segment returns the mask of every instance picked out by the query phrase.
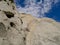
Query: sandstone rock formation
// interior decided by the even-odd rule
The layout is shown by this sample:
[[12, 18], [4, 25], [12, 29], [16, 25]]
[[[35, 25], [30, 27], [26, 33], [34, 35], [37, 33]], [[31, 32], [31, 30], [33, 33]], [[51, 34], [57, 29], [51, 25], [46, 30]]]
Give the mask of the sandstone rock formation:
[[56, 22], [56, 21], [49, 18], [37, 18], [30, 16], [32, 15], [23, 14], [25, 13], [21, 14], [20, 15], [20, 16], [23, 22], [23, 26], [22, 24], [23, 29], [29, 28], [28, 29], [29, 32], [27, 33], [26, 40], [26, 45], [60, 45], [60, 23]]
[[13, 1], [14, 0], [0, 0], [0, 45], [60, 45], [60, 23], [57, 22], [49, 18], [36, 18], [32, 16], [29, 14], [21, 13], [20, 15], [16, 9], [16, 7]]
[[56, 23], [56, 22], [52, 20], [47, 18], [44, 18], [39, 21], [36, 21], [31, 23], [29, 28], [30, 30], [30, 31], [27, 36], [26, 41], [26, 45], [60, 45], [60, 27], [59, 29], [60, 25], [59, 27], [58, 23]]
[[24, 41], [24, 36], [21, 30], [21, 20], [18, 15], [18, 11], [17, 13], [16, 8], [13, 2], [11, 1], [13, 0], [0, 0], [0, 45], [24, 45], [25, 44]]

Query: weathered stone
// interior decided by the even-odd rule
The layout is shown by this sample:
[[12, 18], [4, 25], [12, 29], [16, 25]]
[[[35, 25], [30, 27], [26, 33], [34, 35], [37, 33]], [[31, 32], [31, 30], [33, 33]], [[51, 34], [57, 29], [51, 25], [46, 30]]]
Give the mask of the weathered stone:
[[[18, 12], [17, 13], [14, 3], [11, 3], [12, 0], [5, 0], [3, 1], [4, 0], [0, 1], [0, 45], [25, 45], [25, 42], [23, 38], [24, 36], [23, 32], [21, 30], [22, 25], [21, 27], [21, 22], [20, 18], [17, 17], [19, 17]], [[14, 7], [15, 9], [13, 9], [13, 5]], [[8, 6], [8, 4], [9, 4], [9, 5]]]
[[0, 0], [0, 45], [60, 45], [60, 23], [57, 22], [49, 18], [36, 18], [32, 16], [29, 14], [22, 13], [20, 14], [17, 12], [16, 7], [13, 1], [14, 0]]
[[60, 45], [59, 41], [60, 43], [60, 27], [59, 29], [60, 25], [59, 27], [58, 23], [51, 19], [47, 18], [42, 18], [38, 21], [33, 22], [35, 21], [33, 21], [29, 26], [29, 29], [30, 31], [27, 36], [26, 41], [26, 45]]
[[6, 27], [5, 26], [1, 21], [0, 24], [0, 37], [6, 37], [7, 33]]

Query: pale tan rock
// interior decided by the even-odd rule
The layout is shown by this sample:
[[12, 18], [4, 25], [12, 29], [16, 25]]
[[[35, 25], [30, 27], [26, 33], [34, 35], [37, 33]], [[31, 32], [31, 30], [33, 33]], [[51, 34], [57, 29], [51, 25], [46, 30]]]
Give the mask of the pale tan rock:
[[47, 18], [41, 18], [40, 21], [37, 21], [33, 22], [29, 25], [29, 29], [30, 31], [27, 36], [26, 41], [26, 45], [60, 45], [60, 27], [59, 29], [60, 25], [60, 24], [58, 25], [59, 24], [55, 21], [51, 19]]
[[10, 1], [12, 1], [12, 0], [9, 1], [9, 0], [4, 1], [5, 0], [3, 0], [1, 1], [0, 2], [0, 45], [60, 45], [60, 23], [57, 22], [49, 18], [36, 18], [34, 17], [29, 14], [21, 13], [20, 15], [16, 9], [16, 7], [14, 3]]
[[17, 10], [16, 12], [16, 9], [14, 3], [10, 3], [12, 2], [8, 0], [5, 1], [4, 0], [0, 1], [0, 45], [25, 45], [24, 36], [23, 30], [22, 32], [21, 29], [22, 26], [21, 25], [21, 19], [17, 17], [19, 17]]
[[21, 13], [20, 16], [22, 20], [23, 23], [22, 26], [23, 29], [28, 28], [28, 25], [37, 19], [34, 18], [36, 17], [34, 17], [29, 14]]
[[[60, 36], [59, 38], [60, 34], [60, 23], [59, 23], [52, 19], [48, 18], [36, 18], [31, 16], [27, 14], [27, 15], [23, 13], [24, 14], [20, 14], [20, 16], [23, 22], [23, 27], [22, 25], [23, 29], [28, 28], [29, 32], [27, 33], [26, 31], [27, 35], [26, 40], [26, 45], [56, 45], [60, 45], [59, 41], [60, 43], [60, 38], [59, 40]], [[24, 27], [25, 26], [27, 27]], [[50, 43], [51, 43], [52, 44], [50, 44]]]

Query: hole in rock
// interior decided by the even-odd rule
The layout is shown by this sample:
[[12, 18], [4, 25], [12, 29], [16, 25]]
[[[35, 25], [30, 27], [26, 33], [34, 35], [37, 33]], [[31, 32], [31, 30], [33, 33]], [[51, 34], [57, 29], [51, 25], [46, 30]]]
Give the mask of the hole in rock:
[[3, 11], [6, 15], [8, 18], [14, 17], [14, 14], [12, 12], [8, 11]]
[[16, 25], [12, 22], [10, 22], [10, 26], [13, 27]]
[[10, 4], [8, 3], [7, 3], [8, 5]]
[[28, 28], [26, 28], [26, 31], [30, 32]]
[[14, 3], [14, 0], [8, 0], [12, 2], [10, 3]]
[[7, 0], [3, 0], [5, 1]]
[[0, 0], [1, 1], [3, 0]]
[[27, 38], [23, 37], [23, 40], [26, 41], [26, 39]]

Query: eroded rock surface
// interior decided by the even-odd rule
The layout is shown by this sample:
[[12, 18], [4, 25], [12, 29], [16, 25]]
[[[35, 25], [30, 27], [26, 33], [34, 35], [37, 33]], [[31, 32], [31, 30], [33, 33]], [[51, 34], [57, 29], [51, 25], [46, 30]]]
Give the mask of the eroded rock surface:
[[29, 32], [28, 30], [28, 33], [26, 31], [25, 35], [27, 33], [26, 40], [26, 45], [60, 45], [59, 41], [60, 43], [60, 23], [56, 22], [56, 21], [49, 18], [36, 18], [26, 14], [26, 16], [23, 12], [23, 14], [20, 14], [21, 20], [22, 18], [23, 24], [22, 25], [23, 29], [28, 28]]
[[0, 45], [24, 45], [25, 44], [24, 39], [24, 34], [22, 32], [24, 31], [21, 31], [21, 20], [18, 15], [18, 11], [17, 13], [16, 8], [13, 2], [10, 2], [13, 0], [1, 0], [0, 3]]
[[0, 0], [0, 45], [60, 45], [60, 23], [57, 22], [51, 19], [47, 18], [36, 18], [32, 16], [29, 14], [21, 13], [20, 15], [16, 9], [15, 5], [13, 1], [14, 0]]
[[29, 34], [28, 33], [26, 40], [27, 38], [26, 42], [26, 45], [60, 45], [60, 27], [59, 29], [60, 25], [59, 27], [58, 23], [51, 19], [47, 18], [43, 18], [39, 21], [36, 21], [31, 23], [29, 26], [30, 31]]

